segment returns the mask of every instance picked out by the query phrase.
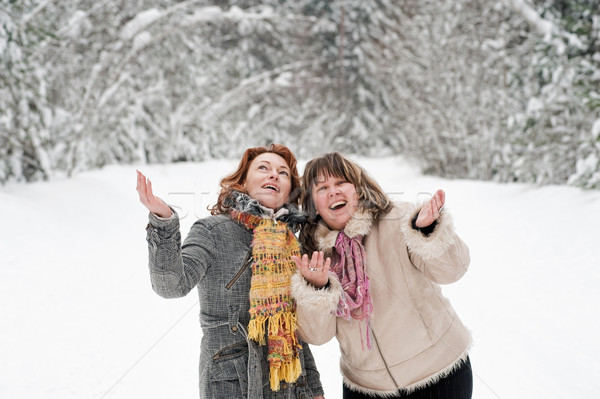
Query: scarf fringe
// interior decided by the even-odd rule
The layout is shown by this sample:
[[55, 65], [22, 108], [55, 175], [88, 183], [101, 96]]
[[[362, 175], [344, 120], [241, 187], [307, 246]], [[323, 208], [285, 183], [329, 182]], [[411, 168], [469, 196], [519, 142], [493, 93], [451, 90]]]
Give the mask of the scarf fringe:
[[292, 363], [284, 363], [282, 366], [284, 367], [270, 367], [270, 386], [273, 391], [279, 391], [280, 387], [280, 381], [284, 380], [284, 381], [289, 383], [294, 382], [298, 379], [301, 374], [301, 364], [299, 359], [295, 359]]
[[[265, 338], [267, 329], [268, 327], [269, 336], [275, 336], [279, 335], [279, 332], [287, 330], [292, 331], [297, 331], [297, 314], [290, 312], [281, 312], [270, 316], [258, 315], [251, 319], [248, 325], [248, 337], [262, 345], [266, 344]], [[294, 334], [293, 337], [293, 344], [297, 346], [297, 340]]]
[[300, 360], [297, 355], [299, 344], [295, 333], [291, 333], [291, 343], [286, 340], [285, 336], [297, 329], [297, 317], [295, 313], [289, 312], [281, 312], [267, 316], [257, 316], [251, 320], [248, 326], [248, 337], [256, 341], [261, 345], [267, 344], [265, 338], [267, 330], [269, 343], [280, 347], [281, 350], [270, 354], [268, 358], [270, 366], [270, 386], [273, 391], [278, 391], [280, 388], [280, 381], [295, 382], [302, 373]]
[[256, 316], [256, 318], [250, 320], [248, 327], [248, 337], [253, 340], [257, 342], [261, 345], [265, 345], [266, 341], [265, 340], [265, 332], [266, 316]]

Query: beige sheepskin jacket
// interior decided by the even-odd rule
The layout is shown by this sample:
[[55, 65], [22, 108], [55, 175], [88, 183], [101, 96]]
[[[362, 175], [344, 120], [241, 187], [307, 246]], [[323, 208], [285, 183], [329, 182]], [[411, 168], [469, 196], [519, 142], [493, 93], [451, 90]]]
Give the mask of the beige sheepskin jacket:
[[[467, 357], [471, 341], [470, 333], [460, 320], [447, 298], [443, 297], [439, 284], [453, 283], [462, 277], [467, 270], [470, 260], [468, 248], [455, 233], [450, 215], [443, 211], [434, 230], [427, 236], [412, 227], [412, 221], [420, 209], [414, 204], [401, 202], [395, 204], [391, 212], [373, 221], [369, 214], [356, 212], [346, 225], [345, 232], [350, 237], [363, 233], [366, 253], [366, 273], [369, 279], [373, 311], [370, 322], [372, 349], [361, 347], [361, 331], [364, 336], [366, 330], [365, 321], [348, 321], [334, 315], [343, 289], [335, 274], [330, 274], [328, 289], [316, 289], [298, 273], [292, 278], [292, 293], [296, 300], [300, 337], [311, 344], [322, 345], [336, 336], [340, 346], [341, 355], [340, 366], [344, 384], [354, 390], [376, 396], [393, 396], [400, 390], [409, 392], [435, 382], [459, 366]], [[331, 254], [338, 233], [321, 222], [316, 231], [317, 244], [327, 255]]]

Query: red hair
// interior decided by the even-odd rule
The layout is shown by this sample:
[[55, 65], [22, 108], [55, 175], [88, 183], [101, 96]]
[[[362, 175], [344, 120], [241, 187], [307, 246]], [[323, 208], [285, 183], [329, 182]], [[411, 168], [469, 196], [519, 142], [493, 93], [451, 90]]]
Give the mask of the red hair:
[[287, 202], [298, 205], [299, 199], [301, 193], [300, 180], [297, 168], [297, 161], [294, 155], [288, 147], [278, 144], [272, 144], [268, 147], [262, 147], [250, 148], [246, 150], [236, 170], [232, 173], [221, 180], [220, 184], [221, 190], [217, 202], [213, 207], [209, 209], [211, 216], [226, 213], [230, 210], [224, 204], [225, 199], [229, 197], [233, 191], [249, 194], [243, 185], [246, 179], [248, 170], [252, 161], [258, 156], [264, 153], [272, 153], [281, 156], [286, 162], [290, 170], [291, 191]]

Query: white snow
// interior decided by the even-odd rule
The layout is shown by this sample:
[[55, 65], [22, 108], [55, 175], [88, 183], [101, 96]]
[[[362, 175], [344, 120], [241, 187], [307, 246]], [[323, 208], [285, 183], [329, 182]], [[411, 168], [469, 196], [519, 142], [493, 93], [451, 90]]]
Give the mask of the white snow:
[[528, 4], [523, 0], [505, 0], [511, 8], [521, 15], [521, 16], [537, 29], [541, 34], [548, 36], [554, 31], [556, 31], [556, 28], [551, 22], [540, 17], [536, 11]]
[[131, 39], [142, 30], [150, 25], [163, 16], [163, 12], [162, 12], [155, 8], [150, 8], [139, 13], [131, 20], [127, 22], [125, 26], [121, 29], [120, 37], [127, 40]]
[[600, 119], [597, 119], [593, 124], [591, 133], [594, 138], [600, 138]]
[[[4, 210], [0, 241], [1, 262], [0, 301], [2, 316], [0, 327], [0, 398], [33, 398], [197, 398], [199, 342], [201, 335], [196, 291], [182, 299], [166, 300], [153, 293], [149, 282], [145, 236], [147, 213], [136, 197], [134, 166], [115, 166], [45, 183], [0, 186], [0, 202]], [[600, 223], [600, 192], [586, 192], [570, 187], [454, 181], [422, 176], [399, 158], [368, 159], [354, 157], [395, 199], [420, 200], [441, 187], [447, 192], [447, 210], [453, 214], [457, 230], [470, 247], [472, 258], [470, 271], [460, 282], [443, 288], [466, 325], [472, 330], [474, 341], [471, 357], [474, 370], [474, 398], [592, 398], [600, 391], [600, 347], [598, 340], [600, 293], [600, 252], [598, 227]], [[182, 209], [182, 231], [185, 235], [195, 218], [207, 215], [206, 207], [214, 202], [219, 179], [237, 165], [237, 160], [173, 165], [144, 165], [142, 171], [149, 176], [158, 195]], [[313, 347], [328, 399], [341, 398], [338, 343], [334, 340], [322, 347]]]

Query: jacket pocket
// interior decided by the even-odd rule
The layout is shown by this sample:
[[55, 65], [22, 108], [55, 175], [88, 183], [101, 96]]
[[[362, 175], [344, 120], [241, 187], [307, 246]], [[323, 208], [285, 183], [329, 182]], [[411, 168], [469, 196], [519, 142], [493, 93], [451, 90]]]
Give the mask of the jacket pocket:
[[252, 250], [250, 250], [247, 255], [243, 264], [241, 268], [229, 282], [226, 286], [226, 289], [229, 290], [236, 282], [249, 266], [252, 262], [253, 258], [252, 257]]
[[211, 397], [247, 398], [248, 376], [247, 368], [248, 366], [248, 347], [246, 342], [242, 341], [223, 348], [216, 353], [210, 366], [209, 375]]

